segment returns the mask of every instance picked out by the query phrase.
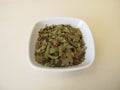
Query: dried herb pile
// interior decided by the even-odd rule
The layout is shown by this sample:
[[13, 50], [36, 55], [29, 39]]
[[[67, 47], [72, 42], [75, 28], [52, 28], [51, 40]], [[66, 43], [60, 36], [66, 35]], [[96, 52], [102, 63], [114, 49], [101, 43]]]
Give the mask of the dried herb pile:
[[35, 60], [40, 64], [45, 66], [54, 67], [63, 67], [77, 65], [83, 62], [85, 58], [85, 49], [86, 49], [82, 34], [79, 28], [75, 28], [70, 25], [67, 25], [62, 24], [58, 25], [55, 25], [47, 26], [44, 28], [40, 29], [39, 34], [39, 36], [36, 43], [35, 50]]

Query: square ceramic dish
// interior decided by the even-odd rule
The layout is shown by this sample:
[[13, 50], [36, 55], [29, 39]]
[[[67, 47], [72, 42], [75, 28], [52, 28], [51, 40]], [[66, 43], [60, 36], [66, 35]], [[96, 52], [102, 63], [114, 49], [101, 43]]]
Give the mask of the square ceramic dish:
[[[34, 68], [39, 70], [50, 71], [70, 71], [81, 70], [86, 68], [90, 66], [90, 64], [91, 66], [93, 62], [95, 57], [95, 52], [94, 41], [90, 30], [88, 26], [83, 20], [75, 18], [60, 17], [58, 18], [51, 18], [43, 20], [41, 20], [36, 23], [35, 24], [33, 27], [32, 32], [31, 30], [29, 38], [28, 51], [28, 57], [29, 57], [28, 61], [30, 65]], [[40, 28], [44, 28], [47, 23], [48, 26], [54, 24], [54, 25], [63, 24], [69, 24], [74, 27], [80, 28], [81, 31], [83, 35], [83, 38], [86, 44], [87, 49], [86, 50], [85, 59], [81, 64], [73, 66], [65, 67], [53, 67], [55, 68], [49, 67], [45, 67], [39, 64], [35, 61], [35, 54], [34, 56], [35, 49], [35, 45], [38, 37], [38, 33], [40, 29]]]

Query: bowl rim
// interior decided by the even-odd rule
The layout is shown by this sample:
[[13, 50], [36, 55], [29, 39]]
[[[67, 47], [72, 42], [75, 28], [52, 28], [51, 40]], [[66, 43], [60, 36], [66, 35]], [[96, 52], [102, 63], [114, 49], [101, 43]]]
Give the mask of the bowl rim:
[[[27, 45], [27, 61], [29, 64], [31, 66], [37, 70], [45, 71], [49, 71], [56, 72], [56, 71], [60, 72], [69, 71], [73, 71], [82, 70], [91, 66], [93, 63], [95, 59], [95, 45], [93, 36], [91, 31], [87, 23], [83, 20], [79, 18], [67, 17], [52, 17], [50, 18], [43, 19], [41, 20], [37, 20], [32, 26], [32, 28], [28, 34], [28, 38], [27, 42], [28, 40]], [[79, 67], [68, 68], [70, 67], [66, 68], [62, 67], [64, 68], [59, 67], [61, 68], [58, 68], [54, 67], [56, 68], [44, 67], [39, 67], [32, 63], [34, 62], [31, 61], [30, 54], [30, 43], [33, 31], [34, 28], [37, 23], [47, 21], [55, 19], [53, 20], [58, 19], [68, 19], [80, 21], [84, 22], [87, 26], [87, 28], [88, 28], [92, 38], [90, 39], [92, 39], [93, 47], [94, 47], [93, 50], [94, 54], [93, 55], [93, 60], [91, 60], [91, 62], [84, 66], [81, 67], [77, 66]]]

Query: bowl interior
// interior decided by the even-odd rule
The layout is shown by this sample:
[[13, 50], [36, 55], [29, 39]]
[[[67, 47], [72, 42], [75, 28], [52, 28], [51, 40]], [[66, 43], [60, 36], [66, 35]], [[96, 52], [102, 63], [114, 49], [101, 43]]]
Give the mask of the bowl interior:
[[[28, 49], [29, 53], [28, 51], [29, 55], [29, 59], [30, 57], [29, 61], [31, 65], [38, 69], [51, 70], [49, 69], [58, 70], [64, 71], [71, 70], [77, 70], [85, 68], [89, 66], [93, 63], [95, 54], [94, 45], [94, 43], [92, 35], [89, 28], [85, 22], [83, 20], [71, 18], [54, 18], [52, 19], [48, 19], [41, 21], [37, 22], [33, 28], [32, 32], [31, 33], [29, 44], [29, 51]], [[67, 67], [61, 68], [49, 68], [42, 66], [35, 61], [34, 52], [35, 48], [35, 44], [37, 40], [38, 36], [38, 31], [39, 33], [40, 28], [44, 28], [46, 24], [49, 25], [56, 24], [54, 25], [61, 24], [69, 24], [74, 27], [80, 28], [81, 31], [83, 35], [83, 38], [86, 44], [87, 49], [86, 50], [85, 58], [84, 62], [78, 65], [74, 66]]]

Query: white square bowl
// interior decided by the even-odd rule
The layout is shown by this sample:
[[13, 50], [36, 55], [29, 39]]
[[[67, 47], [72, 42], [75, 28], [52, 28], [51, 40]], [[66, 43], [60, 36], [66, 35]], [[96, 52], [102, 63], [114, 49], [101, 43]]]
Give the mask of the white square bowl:
[[[28, 47], [28, 58], [29, 56], [28, 60], [29, 64], [34, 68], [39, 70], [50, 71], [70, 71], [81, 70], [86, 68], [90, 66], [90, 64], [91, 66], [93, 62], [95, 57], [95, 52], [94, 41], [90, 30], [88, 26], [83, 20], [75, 18], [61, 17], [57, 17], [59, 18], [51, 18], [43, 20], [38, 21], [34, 26], [31, 32], [30, 33]], [[83, 35], [83, 38], [85, 42], [86, 48], [87, 46], [85, 57], [85, 59], [81, 64], [73, 66], [65, 67], [57, 67], [51, 68], [53, 67], [45, 67], [39, 64], [35, 61], [35, 54], [34, 56], [35, 50], [35, 45], [38, 37], [38, 33], [40, 29], [40, 28], [44, 28], [47, 23], [48, 26], [54, 24], [54, 25], [63, 24], [69, 24], [74, 27], [80, 28], [81, 31]]]

